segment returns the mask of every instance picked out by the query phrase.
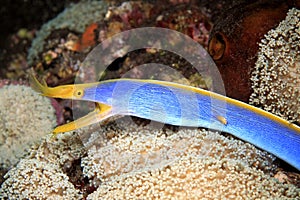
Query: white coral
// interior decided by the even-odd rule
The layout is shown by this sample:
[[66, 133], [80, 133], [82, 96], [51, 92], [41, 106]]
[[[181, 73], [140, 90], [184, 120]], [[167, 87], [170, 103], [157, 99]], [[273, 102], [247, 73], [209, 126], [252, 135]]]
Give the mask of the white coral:
[[37, 142], [45, 135], [52, 130], [52, 129], [56, 124], [55, 112], [49, 99], [39, 95], [29, 87], [17, 85], [15, 86], [5, 86], [0, 89], [0, 162], [3, 168], [7, 168], [17, 163], [26, 153], [30, 146]]
[[[163, 167], [185, 156], [204, 157], [209, 157], [221, 160], [227, 158], [231, 158], [239, 160], [249, 166], [260, 165], [261, 168], [267, 169], [271, 167], [272, 156], [256, 149], [254, 146], [239, 140], [229, 139], [215, 132], [195, 129], [182, 129], [175, 133], [172, 131], [153, 130], [148, 127], [139, 127], [132, 124], [127, 124], [125, 122], [118, 124], [122, 127], [119, 134], [115, 134], [116, 136], [110, 139], [103, 139], [90, 146], [88, 150], [88, 155], [82, 159], [82, 165], [84, 174], [93, 180], [95, 186], [112, 177], [131, 172], [147, 169]], [[93, 133], [96, 135], [106, 135], [105, 131]]]
[[[46, 199], [52, 198], [63, 199], [82, 199], [83, 195], [71, 183], [62, 169], [68, 167], [68, 163], [81, 158], [82, 162], [83, 172], [98, 190], [87, 196], [88, 199], [169, 199], [175, 198], [180, 199], [197, 199], [205, 197], [213, 199], [247, 199], [294, 198], [300, 195], [300, 190], [292, 185], [282, 184], [270, 177], [267, 172], [272, 166], [272, 156], [257, 149], [251, 145], [235, 139], [225, 137], [215, 132], [197, 129], [187, 129], [183, 128], [176, 132], [169, 130], [159, 130], [152, 127], [142, 127], [126, 121], [127, 117], [109, 125], [103, 126], [94, 125], [78, 130], [76, 135], [71, 132], [58, 135], [55, 139], [48, 135], [38, 148], [34, 150], [30, 156], [22, 161], [5, 176], [6, 180], [2, 185], [0, 192], [5, 198]], [[82, 139], [91, 133], [93, 134], [87, 140]], [[82, 145], [82, 141], [85, 145], [86, 151]], [[265, 169], [265, 173], [259, 169]]]
[[161, 168], [144, 169], [133, 173], [123, 174], [119, 176], [115, 176], [100, 185], [97, 191], [88, 196], [88, 200], [97, 199], [187, 199], [280, 199], [296, 199], [300, 193], [300, 190], [293, 186], [282, 184], [265, 174], [261, 171], [250, 167], [241, 162], [234, 159], [223, 159], [219, 160], [211, 157], [203, 157], [185, 156]]
[[300, 11], [294, 8], [289, 10], [286, 19], [279, 24], [277, 28], [269, 31], [259, 45], [260, 47], [258, 54], [258, 59], [257, 61], [251, 77], [253, 92], [250, 97], [250, 103], [254, 105], [259, 106], [266, 110], [271, 112], [292, 122], [296, 122], [300, 123], [300, 53], [300, 34], [299, 30], [300, 24]]
[[1, 200], [2, 198], [11, 199], [54, 199], [52, 200], [61, 199], [76, 199], [83, 198], [79, 191], [75, 189], [73, 184], [68, 181], [68, 176], [64, 174], [58, 165], [46, 162], [41, 161], [37, 159], [24, 159], [14, 168], [8, 172], [4, 177], [8, 179], [2, 184], [0, 191], [2, 195]]
[[30, 155], [20, 161], [17, 166], [11, 169], [4, 177], [6, 179], [1, 186], [0, 191], [0, 199], [54, 199], [82, 199], [83, 196], [79, 190], [75, 188], [73, 184], [69, 180], [69, 178], [64, 171], [71, 167], [73, 161], [79, 159], [84, 154], [85, 150], [84, 150], [80, 139], [72, 133], [65, 133], [53, 138], [52, 135], [46, 135], [38, 148], [32, 150]]

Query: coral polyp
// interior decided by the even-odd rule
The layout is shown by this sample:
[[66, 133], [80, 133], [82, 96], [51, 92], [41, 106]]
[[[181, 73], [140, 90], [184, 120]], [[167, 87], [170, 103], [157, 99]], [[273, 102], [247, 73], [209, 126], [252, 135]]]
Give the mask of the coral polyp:
[[300, 53], [299, 55], [300, 47], [300, 11], [296, 9], [291, 9], [288, 14], [285, 20], [281, 22], [277, 28], [269, 31], [261, 42], [258, 54], [258, 59], [251, 77], [253, 92], [250, 97], [250, 103], [260, 107], [277, 115], [294, 122], [300, 123]]
[[[7, 169], [14, 165], [29, 152], [30, 146], [39, 142], [41, 137], [45, 136], [47, 132], [51, 130], [56, 125], [55, 112], [51, 105], [50, 100], [35, 93], [30, 87], [19, 85], [8, 85], [10, 86], [5, 86], [0, 89], [0, 167]], [[40, 132], [41, 128], [46, 132]]]

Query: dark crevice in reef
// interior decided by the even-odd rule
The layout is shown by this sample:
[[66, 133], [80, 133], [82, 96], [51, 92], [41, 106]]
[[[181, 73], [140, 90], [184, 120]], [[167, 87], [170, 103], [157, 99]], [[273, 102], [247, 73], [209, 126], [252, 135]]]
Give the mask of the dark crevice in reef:
[[3, 182], [5, 181], [4, 176], [8, 171], [8, 169], [4, 168], [1, 167], [0, 170], [0, 187], [1, 187]]
[[78, 0], [68, 0], [56, 1], [48, 0], [40, 1], [26, 0], [28, 1], [21, 0], [17, 0], [13, 1], [9, 0], [1, 0], [0, 16], [1, 20], [0, 21], [0, 25], [2, 28], [0, 33], [1, 39], [10, 34], [17, 31], [21, 28], [34, 29], [39, 29], [42, 24], [53, 18], [65, 8], [68, 4], [78, 2]]
[[69, 163], [66, 163], [64, 167], [63, 165], [63, 170], [65, 174], [69, 177], [69, 181], [73, 184], [75, 188], [80, 190], [82, 193], [84, 197], [84, 199], [90, 194], [96, 190], [98, 188], [96, 188], [92, 185], [87, 177], [84, 177], [83, 173], [83, 169], [81, 166], [81, 158], [80, 158], [76, 160], [73, 160], [70, 166]]

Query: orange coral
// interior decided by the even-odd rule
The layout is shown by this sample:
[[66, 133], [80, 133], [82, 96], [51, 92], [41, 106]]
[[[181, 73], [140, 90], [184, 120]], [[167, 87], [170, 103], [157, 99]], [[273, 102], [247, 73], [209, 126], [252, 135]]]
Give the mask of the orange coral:
[[95, 23], [93, 23], [87, 27], [82, 35], [80, 39], [79, 39], [74, 42], [74, 41], [66, 47], [70, 50], [74, 51], [81, 52], [90, 47], [96, 44], [96, 35], [95, 31], [98, 27], [99, 26]]

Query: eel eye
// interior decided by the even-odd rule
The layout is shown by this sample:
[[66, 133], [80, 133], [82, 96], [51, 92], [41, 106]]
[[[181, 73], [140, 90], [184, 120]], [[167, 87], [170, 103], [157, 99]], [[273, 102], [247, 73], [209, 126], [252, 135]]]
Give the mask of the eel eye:
[[82, 89], [78, 89], [74, 92], [74, 96], [78, 98], [81, 98], [82, 97], [84, 93]]

